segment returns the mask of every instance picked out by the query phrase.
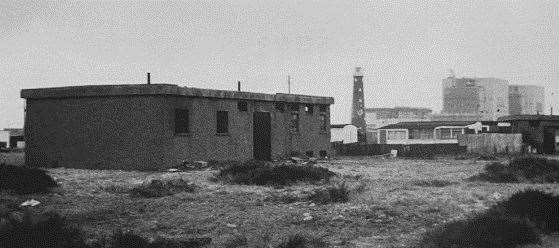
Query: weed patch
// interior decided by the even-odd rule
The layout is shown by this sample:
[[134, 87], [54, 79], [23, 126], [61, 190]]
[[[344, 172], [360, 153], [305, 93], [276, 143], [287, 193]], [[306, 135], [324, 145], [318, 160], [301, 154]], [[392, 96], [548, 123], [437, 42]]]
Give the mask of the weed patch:
[[350, 190], [348, 188], [343, 182], [342, 184], [334, 186], [330, 186], [324, 189], [317, 189], [309, 196], [309, 200], [313, 201], [313, 202], [321, 204], [336, 203], [344, 203], [349, 201]]
[[534, 223], [537, 228], [544, 232], [550, 233], [551, 232], [559, 231], [559, 196], [554, 196], [550, 194], [535, 190], [528, 190], [514, 194], [507, 201], [502, 201], [493, 208], [494, 211], [504, 214], [504, 215], [527, 219]]
[[432, 180], [419, 180], [414, 182], [413, 184], [417, 186], [426, 187], [445, 187], [456, 183], [445, 180], [434, 179]]
[[488, 210], [470, 219], [455, 221], [447, 224], [426, 234], [420, 243], [419, 247], [428, 248], [441, 248], [445, 247], [466, 248], [475, 248], [473, 247], [486, 248], [493, 247], [497, 248], [514, 247], [520, 245], [540, 243], [540, 232], [552, 233], [559, 230], [559, 197], [539, 191], [533, 190], [527, 190], [513, 195], [508, 199], [500, 202]]
[[146, 198], [155, 197], [161, 197], [171, 195], [182, 192], [195, 192], [196, 186], [183, 179], [163, 180], [155, 180], [155, 179], [148, 182], [133, 188], [130, 192], [131, 196], [142, 197], [148, 197]]
[[0, 190], [6, 190], [13, 191], [19, 194], [41, 193], [48, 192], [52, 188], [57, 186], [57, 184], [52, 177], [51, 177], [43, 170], [36, 168], [29, 168], [2, 164], [0, 167]]
[[504, 164], [496, 162], [486, 165], [484, 172], [470, 178], [472, 180], [478, 180], [499, 183], [530, 182], [528, 183], [555, 183], [559, 182], [559, 161], [544, 158], [530, 157], [521, 157], [512, 160], [509, 164]]
[[277, 185], [282, 186], [289, 185], [296, 182], [310, 182], [327, 181], [336, 174], [325, 168], [309, 165], [278, 164], [276, 165], [259, 161], [250, 161], [245, 163], [232, 165], [222, 169], [217, 173], [216, 178], [219, 180], [231, 183], [251, 185]]
[[287, 237], [288, 238], [281, 243], [275, 248], [318, 248], [327, 247], [330, 245], [322, 239], [317, 237], [311, 237], [307, 235], [299, 234], [295, 234]]

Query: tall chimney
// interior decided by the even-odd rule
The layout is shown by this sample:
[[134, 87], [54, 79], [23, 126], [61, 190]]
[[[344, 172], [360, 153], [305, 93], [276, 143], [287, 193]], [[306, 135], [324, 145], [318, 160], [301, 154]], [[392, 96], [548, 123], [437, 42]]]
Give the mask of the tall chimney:
[[151, 84], [150, 75], [149, 71], [147, 74], [147, 83], [148, 85]]
[[353, 90], [352, 109], [352, 113], [351, 124], [357, 127], [358, 137], [358, 142], [362, 143], [366, 143], [366, 125], [364, 113], [364, 102], [363, 79], [362, 67], [356, 67], [355, 72], [353, 76]]
[[240, 93], [241, 89], [241, 83], [242, 82], [238, 81], [238, 90]]

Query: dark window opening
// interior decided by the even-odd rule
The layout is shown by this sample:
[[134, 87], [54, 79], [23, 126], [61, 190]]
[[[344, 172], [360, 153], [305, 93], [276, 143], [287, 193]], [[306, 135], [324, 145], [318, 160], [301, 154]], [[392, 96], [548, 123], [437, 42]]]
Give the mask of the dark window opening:
[[530, 128], [531, 127], [538, 127], [540, 123], [538, 122], [540, 121], [529, 121]]
[[305, 106], [305, 112], [310, 115], [312, 115], [314, 111], [314, 106], [310, 104], [306, 105]]
[[281, 112], [284, 112], [285, 110], [285, 103], [281, 102], [276, 102], [275, 105], [275, 109]]
[[326, 150], [323, 150], [319, 151], [319, 155], [321, 158], [325, 158], [329, 155], [328, 154]]
[[329, 106], [327, 105], [320, 105], [319, 110], [321, 112], [328, 112], [328, 110]]
[[290, 103], [289, 106], [288, 105], [290, 111], [299, 111], [299, 104], [295, 103]]
[[293, 113], [292, 115], [291, 113], [290, 128], [291, 132], [299, 133], [299, 114], [295, 113]]
[[189, 111], [186, 109], [175, 109], [175, 133], [188, 133], [189, 131]]
[[306, 151], [305, 154], [307, 157], [314, 157], [314, 152], [312, 151]]
[[238, 101], [237, 104], [238, 110], [241, 111], [248, 111], [248, 102], [246, 101]]
[[228, 112], [226, 111], [217, 111], [216, 120], [217, 125], [216, 128], [216, 133], [221, 134], [227, 134], [228, 132]]

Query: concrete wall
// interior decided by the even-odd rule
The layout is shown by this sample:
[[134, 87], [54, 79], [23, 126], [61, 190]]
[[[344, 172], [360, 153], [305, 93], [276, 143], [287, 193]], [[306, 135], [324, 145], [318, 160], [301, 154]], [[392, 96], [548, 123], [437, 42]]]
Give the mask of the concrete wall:
[[458, 144], [461, 146], [466, 146], [468, 152], [477, 153], [519, 153], [523, 151], [522, 134], [514, 134], [492, 133], [481, 133], [479, 134], [463, 134], [458, 136]]
[[[175, 167], [183, 160], [247, 160], [253, 157], [252, 144], [253, 140], [252, 119], [254, 111], [271, 112], [272, 130], [271, 136], [272, 158], [278, 158], [286, 156], [293, 152], [304, 153], [312, 150], [317, 156], [320, 150], [324, 150], [331, 154], [329, 125], [326, 132], [320, 132], [319, 106], [315, 106], [313, 115], [306, 114], [301, 106], [299, 111], [300, 121], [300, 133], [289, 133], [290, 111], [279, 112], [274, 109], [274, 102], [253, 100], [248, 101], [248, 111], [240, 112], [237, 108], [237, 100], [233, 99], [202, 98], [177, 96], [153, 95], [149, 96], [136, 95], [132, 96], [114, 96], [67, 98], [57, 99], [53, 98], [27, 99], [26, 123], [25, 127], [26, 139], [26, 163], [31, 166], [59, 166], [81, 168], [158, 169]], [[174, 134], [174, 112], [176, 108], [189, 108], [190, 123], [189, 134]], [[216, 135], [216, 114], [218, 110], [229, 111], [229, 135]], [[330, 115], [328, 110], [326, 114], [329, 123]]]

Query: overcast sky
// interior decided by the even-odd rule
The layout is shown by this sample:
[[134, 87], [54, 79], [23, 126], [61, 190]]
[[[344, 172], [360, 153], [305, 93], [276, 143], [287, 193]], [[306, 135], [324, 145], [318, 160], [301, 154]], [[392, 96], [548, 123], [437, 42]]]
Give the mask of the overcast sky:
[[1, 0], [0, 6], [0, 127], [23, 127], [23, 102], [19, 97], [20, 89], [93, 84], [122, 84], [145, 83], [145, 72], [152, 72], [152, 83], [166, 83], [205, 88], [235, 90], [237, 80], [243, 81], [243, 90], [270, 93], [287, 92], [287, 74], [292, 76], [292, 93], [333, 96], [336, 102], [332, 109], [332, 123], [347, 123], [350, 119], [352, 75], [355, 65], [364, 67], [366, 107], [419, 106], [441, 111], [441, 81], [450, 67], [460, 76], [493, 77], [506, 79], [512, 84], [532, 84], [546, 87], [547, 112], [552, 101], [559, 113], [559, 101], [550, 97], [552, 90], [559, 98], [559, 1], [432, 1], [428, 3], [407, 1], [400, 3], [373, 1], [187, 1], [170, 3], [166, 1], [88, 2], [42, 1], [23, 1]]

